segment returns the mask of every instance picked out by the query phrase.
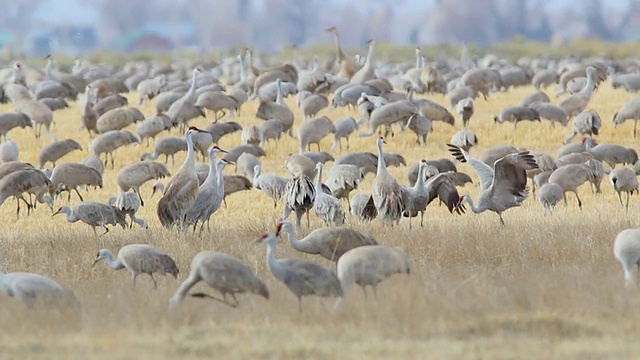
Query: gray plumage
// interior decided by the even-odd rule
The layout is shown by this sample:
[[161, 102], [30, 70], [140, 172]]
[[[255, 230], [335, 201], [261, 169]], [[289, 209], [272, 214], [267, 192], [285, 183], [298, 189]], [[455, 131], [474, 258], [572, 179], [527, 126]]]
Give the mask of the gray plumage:
[[561, 187], [563, 191], [563, 197], [565, 205], [567, 205], [566, 192], [572, 192], [575, 194], [579, 208], [582, 208], [582, 202], [577, 192], [578, 187], [588, 181], [594, 181], [597, 176], [594, 170], [589, 167], [585, 164], [569, 164], [564, 166], [560, 167], [551, 174], [548, 180], [549, 183], [555, 183]]
[[[629, 201], [630, 197], [634, 192], [638, 194], [639, 187], [637, 178], [635, 173], [632, 169], [626, 168], [619, 168], [611, 171], [609, 175], [609, 179], [614, 189], [618, 194], [621, 206], [625, 207], [626, 211], [628, 211]], [[627, 197], [626, 204], [623, 205], [621, 193], [626, 191]]]
[[472, 147], [478, 144], [479, 142], [475, 134], [472, 130], [465, 128], [455, 133], [451, 138], [450, 143], [459, 147], [467, 151]]
[[143, 161], [149, 159], [154, 160], [163, 154], [165, 157], [165, 164], [167, 164], [170, 157], [172, 160], [172, 164], [175, 164], [175, 154], [187, 150], [187, 145], [186, 141], [183, 137], [169, 136], [157, 140], [154, 145], [154, 150], [153, 154], [146, 152], [142, 152], [140, 160]]
[[274, 202], [274, 208], [278, 207], [277, 206], [277, 202], [283, 197], [287, 183], [287, 179], [281, 176], [273, 174], [263, 174], [261, 170], [261, 165], [255, 165], [254, 167], [253, 186], [257, 189], [268, 195]]
[[536, 121], [540, 122], [540, 116], [536, 110], [532, 108], [528, 107], [518, 106], [514, 106], [502, 109], [501, 113], [493, 118], [495, 123], [513, 122], [515, 128], [518, 122], [526, 120], [532, 121]]
[[412, 115], [408, 120], [406, 124], [407, 128], [408, 128], [416, 134], [416, 143], [425, 147], [427, 143], [427, 137], [432, 131], [432, 125], [431, 120], [424, 116], [419, 114], [415, 115]]
[[12, 161], [17, 161], [19, 156], [19, 150], [18, 146], [15, 142], [10, 139], [6, 139], [6, 141], [0, 144], [0, 162], [4, 163]]
[[15, 112], [11, 112], [9, 113], [0, 113], [0, 139], [5, 138], [9, 131], [13, 129], [18, 127], [22, 128], [29, 127], [33, 127], [33, 123], [27, 114]]
[[56, 196], [63, 191], [68, 191], [70, 200], [71, 191], [74, 190], [82, 202], [83, 198], [77, 188], [84, 185], [85, 186], [103, 187], [103, 179], [101, 174], [94, 169], [86, 165], [78, 163], [63, 163], [53, 169], [50, 177], [51, 181], [51, 195]]
[[164, 275], [169, 274], [177, 279], [179, 270], [174, 260], [168, 255], [153, 246], [145, 244], [130, 244], [121, 247], [115, 260], [113, 260], [113, 255], [108, 249], [100, 249], [92, 266], [93, 267], [100, 261], [104, 260], [110, 269], [117, 270], [125, 268], [132, 273], [134, 287], [138, 275], [143, 274], [148, 274], [151, 278], [156, 289], [158, 284], [152, 274], [157, 273]]
[[186, 214], [186, 224], [193, 224], [195, 230], [198, 222], [202, 222], [201, 231], [204, 227], [206, 221], [208, 230], [210, 230], [209, 225], [210, 218], [221, 206], [224, 196], [224, 181], [222, 171], [224, 167], [229, 163], [222, 159], [215, 163], [215, 154], [220, 150], [213, 147], [209, 153], [210, 159], [210, 170], [207, 179], [199, 186], [196, 198], [193, 205]]
[[341, 152], [342, 150], [342, 146], [341, 139], [345, 138], [347, 142], [347, 150], [350, 146], [350, 136], [354, 131], [358, 129], [359, 125], [358, 124], [353, 117], [348, 117], [339, 119], [334, 122], [335, 127], [336, 131], [334, 134], [334, 141], [330, 151], [335, 151], [338, 146]]
[[462, 99], [457, 103], [456, 108], [456, 113], [460, 116], [463, 127], [467, 127], [474, 112], [474, 105], [473, 100], [470, 96], [466, 98]]
[[535, 102], [548, 103], [550, 102], [550, 99], [547, 94], [542, 91], [537, 91], [533, 93], [528, 95], [527, 95], [521, 99], [521, 100], [518, 104], [518, 106], [522, 106], [526, 107], [530, 105]]
[[119, 209], [113, 206], [104, 203], [92, 201], [84, 201], [76, 204], [73, 208], [73, 210], [67, 206], [60, 207], [53, 215], [66, 214], [66, 220], [71, 223], [81, 221], [92, 227], [94, 234], [96, 234], [95, 227], [102, 227], [105, 231], [101, 236], [109, 232], [107, 225], [121, 225], [123, 229], [126, 228], [126, 221], [125, 214]]
[[299, 310], [302, 311], [302, 296], [314, 295], [324, 297], [334, 296], [339, 297], [343, 297], [343, 290], [337, 277], [332, 271], [314, 263], [305, 260], [292, 258], [284, 259], [276, 259], [275, 254], [277, 238], [274, 234], [263, 234], [259, 242], [267, 245], [267, 266], [275, 278], [285, 284], [290, 291], [298, 298], [299, 306]]
[[577, 115], [573, 120], [573, 131], [564, 139], [563, 144], [567, 144], [577, 135], [598, 135], [600, 129], [602, 125], [600, 115], [594, 110], [590, 110], [588, 111], [584, 111]]
[[241, 144], [233, 147], [227, 151], [223, 158], [230, 163], [234, 163], [238, 161], [239, 156], [245, 153], [249, 153], [259, 158], [266, 156], [266, 152], [260, 147], [255, 145], [245, 144]]
[[555, 207], [564, 197], [564, 193], [561, 187], [556, 183], [546, 183], [539, 188], [538, 195], [538, 199], [543, 209], [544, 215], [552, 214]]
[[113, 152], [121, 147], [134, 143], [139, 144], [140, 140], [132, 133], [126, 130], [111, 130], [96, 137], [91, 144], [91, 147], [94, 153], [99, 157], [103, 154], [105, 154], [105, 166], [110, 155], [112, 168], [114, 168], [114, 163]]
[[361, 193], [356, 193], [349, 202], [350, 209], [350, 213], [356, 217], [361, 220], [371, 221], [377, 217], [377, 210], [373, 201], [373, 196]]
[[454, 145], [448, 144], [449, 150], [456, 159], [462, 162], [467, 162], [474, 168], [480, 179], [481, 192], [478, 197], [476, 206], [469, 195], [464, 195], [462, 198], [471, 208], [474, 213], [479, 213], [488, 210], [495, 212], [499, 215], [501, 224], [505, 225], [501, 213], [510, 208], [519, 206], [528, 197], [526, 170], [535, 169], [537, 165], [532, 155], [527, 151], [520, 152], [513, 154], [509, 154], [501, 158], [494, 163], [493, 168], [485, 163], [472, 157], [465, 151], [459, 148]]
[[561, 107], [557, 105], [539, 101], [535, 101], [528, 106], [536, 111], [539, 115], [541, 119], [545, 119], [551, 122], [552, 126], [556, 123], [560, 123], [562, 126], [566, 126], [568, 122], [568, 116], [565, 110]]
[[626, 229], [617, 234], [615, 239], [613, 249], [614, 255], [623, 268], [625, 281], [629, 286], [634, 284], [634, 267], [638, 266], [640, 269], [640, 229]]
[[219, 143], [220, 139], [225, 136], [234, 133], [238, 131], [243, 130], [243, 127], [237, 122], [230, 121], [228, 122], [218, 122], [207, 126], [203, 129], [208, 132], [212, 135], [212, 139], [213, 143]]
[[582, 90], [571, 95], [559, 103], [559, 106], [564, 109], [569, 117], [575, 116], [581, 112], [587, 107], [591, 97], [591, 95], [596, 85], [595, 81], [596, 81], [597, 70], [593, 66], [589, 66], [586, 68], [587, 80]]
[[41, 171], [33, 168], [22, 168], [7, 174], [0, 179], [0, 207], [9, 197], [16, 197], [17, 207], [16, 215], [19, 216], [20, 208], [20, 200], [27, 204], [28, 214], [34, 205], [27, 202], [23, 195], [25, 193], [36, 195], [36, 200], [40, 202], [46, 202], [52, 208], [52, 201], [50, 197], [45, 197], [51, 186], [51, 182], [47, 176]]
[[332, 195], [324, 193], [322, 186], [322, 177], [323, 167], [322, 163], [317, 163], [316, 168], [317, 172], [317, 176], [315, 188], [315, 198], [313, 207], [314, 211], [326, 224], [331, 223], [338, 225], [342, 225], [345, 220], [345, 212], [339, 199]]
[[586, 150], [593, 155], [595, 159], [599, 160], [608, 164], [612, 169], [618, 164], [629, 165], [634, 165], [638, 160], [637, 152], [632, 148], [628, 148], [615, 144], [602, 144], [594, 145], [594, 144], [591, 138], [586, 138], [582, 140], [585, 144]]
[[129, 216], [131, 222], [129, 227], [133, 227], [133, 223], [137, 223], [140, 227], [144, 229], [148, 228], [148, 226], [144, 220], [136, 216], [136, 214], [139, 209], [141, 205], [140, 199], [136, 193], [128, 191], [126, 192], [121, 192], [121, 190], [117, 196], [113, 196], [108, 199], [107, 203], [120, 209], [124, 213]]
[[[213, 298], [235, 308], [238, 304], [235, 294], [248, 292], [256, 294], [269, 300], [269, 292], [266, 286], [255, 274], [253, 270], [238, 259], [227, 254], [205, 250], [198, 253], [192, 259], [188, 278], [182, 283], [170, 300], [170, 307], [178, 307], [183, 301], [190, 289], [199, 282], [202, 281], [223, 295], [223, 299], [221, 300], [203, 293], [190, 294], [194, 297]], [[234, 304], [227, 301], [227, 293], [234, 299]]]
[[39, 168], [43, 168], [48, 162], [51, 162], [55, 168], [56, 161], [63, 157], [69, 153], [75, 150], [82, 150], [82, 146], [76, 141], [72, 139], [63, 140], [55, 141], [50, 144], [46, 145], [40, 152], [39, 157]]
[[317, 144], [319, 152], [320, 150], [320, 142], [327, 135], [336, 133], [336, 128], [329, 118], [324, 116], [318, 118], [304, 121], [298, 128], [297, 132], [300, 145], [300, 152], [304, 152], [306, 149], [311, 150], [311, 144]]
[[633, 134], [635, 139], [637, 131], [637, 123], [640, 118], [640, 97], [636, 97], [626, 102], [620, 110], [614, 114], [613, 119], [614, 128], [622, 124], [628, 120], [634, 120], [634, 127]]
[[372, 187], [372, 195], [374, 203], [378, 213], [378, 217], [385, 223], [393, 225], [393, 223], [399, 224], [404, 209], [402, 201], [402, 195], [400, 186], [395, 178], [390, 175], [386, 167], [382, 145], [385, 143], [383, 137], [377, 138], [378, 156], [377, 172]]
[[162, 179], [171, 175], [166, 166], [158, 162], [152, 161], [141, 161], [128, 164], [119, 171], [116, 176], [116, 182], [121, 192], [125, 192], [131, 189], [139, 196], [142, 205], [145, 205], [140, 194], [140, 186], [150, 180]]
[[136, 131], [140, 138], [141, 143], [146, 141], [146, 145], [148, 146], [151, 140], [155, 140], [156, 136], [162, 132], [170, 130], [172, 126], [171, 120], [168, 116], [163, 114], [159, 114], [150, 117], [138, 123], [136, 127]]

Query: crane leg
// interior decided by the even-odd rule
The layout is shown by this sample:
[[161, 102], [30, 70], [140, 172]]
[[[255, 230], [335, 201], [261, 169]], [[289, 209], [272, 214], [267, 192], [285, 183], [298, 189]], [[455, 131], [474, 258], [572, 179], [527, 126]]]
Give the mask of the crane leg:
[[638, 119], [634, 120], [634, 129], [633, 131], [634, 139], [636, 138], [637, 128], [637, 124], [638, 120], [636, 120]]
[[375, 297], [377, 298], [378, 294], [377, 296], [377, 289], [376, 285], [372, 285], [372, 287], [371, 285], [374, 296]]
[[135, 289], [136, 283], [136, 281], [138, 274], [135, 272], [132, 273], [133, 277], [133, 286]]
[[109, 231], [108, 227], [107, 227], [103, 225], [102, 227], [105, 229], [105, 232], [99, 236], [101, 237], [108, 233]]
[[298, 297], [299, 307], [299, 311], [301, 314], [302, 310], [302, 297], [300, 297], [302, 296]]
[[368, 296], [366, 288], [366, 285], [362, 286], [363, 293], [365, 298], [369, 297]]
[[421, 217], [420, 226], [423, 227], [424, 227], [423, 223], [424, 215], [424, 211], [421, 211]]
[[581, 200], [578, 195], [577, 192], [574, 192], [576, 196], [576, 200], [577, 198], [579, 208], [582, 209], [582, 204]]
[[79, 192], [77, 188], [74, 188], [75, 193], [76, 192], [82, 202], [83, 200], [84, 202], [83, 198]]
[[154, 277], [152, 273], [150, 273], [149, 276], [150, 276], [152, 280], [154, 285], [154, 289], [157, 290], [158, 286], [157, 288], [157, 282]]
[[[232, 293], [230, 294], [234, 302], [231, 306], [233, 307], [237, 307], [239, 304], [239, 302], [235, 296], [235, 295], [236, 294]], [[225, 296], [226, 298], [226, 293]]]
[[621, 206], [624, 207], [624, 206], [621, 195], [621, 191], [617, 191], [619, 197], [619, 201]]
[[626, 207], [626, 212], [628, 213], [629, 206], [630, 196], [630, 192], [627, 192], [627, 197], [626, 204], [625, 209]]
[[505, 225], [505, 223], [502, 216], [502, 213], [499, 213], [499, 216], [501, 225]]

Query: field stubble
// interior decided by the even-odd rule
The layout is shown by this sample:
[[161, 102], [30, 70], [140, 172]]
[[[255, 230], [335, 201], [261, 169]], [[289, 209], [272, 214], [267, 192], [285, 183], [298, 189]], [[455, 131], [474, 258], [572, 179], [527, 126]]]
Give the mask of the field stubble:
[[[367, 358], [563, 358], [634, 358], [640, 349], [640, 298], [637, 290], [625, 288], [621, 269], [612, 254], [613, 239], [619, 230], [637, 226], [640, 209], [634, 205], [626, 215], [620, 208], [616, 194], [605, 178], [602, 197], [596, 198], [586, 184], [581, 190], [585, 207], [581, 212], [570, 195], [568, 209], [560, 204], [554, 215], [546, 218], [532, 194], [522, 207], [505, 212], [505, 227], [494, 213], [453, 215], [434, 203], [429, 207], [425, 227], [409, 232], [406, 220], [398, 228], [386, 229], [377, 221], [365, 224], [348, 217], [348, 225], [375, 236], [380, 243], [402, 247], [412, 259], [411, 277], [396, 276], [381, 285], [378, 298], [365, 297], [359, 289], [351, 288], [347, 305], [338, 312], [331, 312], [333, 302], [307, 297], [303, 302], [304, 313], [298, 313], [295, 297], [266, 270], [264, 247], [254, 243], [261, 231], [273, 231], [275, 218], [282, 213], [282, 204], [275, 211], [269, 198], [255, 190], [232, 195], [224, 207], [212, 217], [212, 231], [181, 236], [161, 228], [155, 212], [157, 196], [137, 214], [148, 221], [150, 229], [115, 230], [97, 239], [87, 225], [66, 223], [63, 216], [52, 218], [46, 206], [39, 206], [33, 215], [15, 221], [15, 203], [9, 200], [0, 210], [3, 221], [0, 245], [4, 255], [3, 271], [29, 271], [48, 275], [76, 293], [83, 306], [80, 314], [32, 313], [9, 298], [0, 297], [0, 359], [19, 358], [76, 359], [97, 358], [124, 359], [143, 358]], [[231, 309], [214, 302], [188, 298], [178, 311], [168, 311], [168, 299], [188, 273], [191, 256], [203, 249], [222, 251], [238, 257], [255, 269], [271, 290], [270, 300], [241, 294], [239, 308]], [[477, 155], [490, 146], [506, 144], [547, 152], [554, 156], [569, 128], [553, 127], [547, 122], [496, 125], [491, 117], [533, 90], [529, 87], [492, 95], [488, 102], [478, 99], [470, 127], [480, 138], [480, 145], [470, 151]], [[128, 243], [151, 243], [174, 257], [181, 271], [178, 281], [170, 278], [160, 280], [157, 292], [145, 275], [134, 290], [128, 271], [113, 272], [103, 265], [89, 268], [99, 248], [115, 250]], [[414, 134], [406, 131], [388, 139], [385, 151], [402, 153], [410, 166], [423, 158], [449, 157], [445, 144], [457, 129], [437, 122], [426, 147], [416, 146]], [[630, 123], [613, 130], [611, 116], [631, 95], [615, 90], [606, 82], [593, 95], [591, 106], [600, 112], [604, 123], [598, 141], [634, 146]], [[80, 111], [76, 102], [71, 109], [56, 112], [53, 132], [58, 138], [75, 137], [86, 149], [70, 154], [64, 161], [81, 161], [88, 153], [89, 137], [80, 127]], [[146, 148], [143, 144], [116, 151], [116, 170], [106, 169], [103, 189], [86, 193], [85, 199], [103, 201], [116, 193], [115, 176], [119, 167], [137, 159]], [[269, 157], [263, 160], [263, 171], [285, 175], [283, 164], [286, 155], [297, 151], [298, 143], [285, 135], [277, 148], [272, 143], [265, 147]], [[36, 163], [39, 150], [50, 141], [46, 137], [35, 141], [32, 129], [18, 129], [9, 135], [21, 148], [20, 160]], [[283, 240], [279, 241], [278, 257], [301, 257], [332, 267], [326, 260], [297, 253]], [[257, 101], [245, 104], [237, 121], [244, 125], [260, 122], [254, 118]], [[374, 138], [353, 138], [351, 151], [375, 151]], [[240, 142], [239, 132], [221, 140], [220, 147], [228, 148]], [[389, 169], [399, 181], [406, 184], [406, 167]], [[334, 119], [353, 114], [344, 109], [322, 111]], [[477, 186], [468, 184], [461, 192], [477, 195]], [[458, 168], [477, 178], [468, 164], [457, 164]], [[373, 175], [369, 175], [360, 189], [368, 193]], [[141, 189], [146, 200], [151, 195], [150, 182]], [[185, 156], [180, 154], [171, 170], [175, 172]], [[312, 230], [323, 224], [312, 214]], [[150, 104], [141, 108], [147, 116], [154, 111]], [[322, 149], [329, 149], [331, 139], [323, 140]], [[137, 94], [129, 94], [130, 103], [137, 102]], [[211, 119], [194, 121], [202, 127]], [[299, 236], [306, 235], [311, 230], [305, 226]], [[446, 103], [442, 96], [433, 96], [437, 102]], [[4, 105], [0, 110], [9, 112], [11, 105]], [[212, 293], [204, 284], [197, 288]], [[302, 119], [296, 109], [297, 125]], [[65, 195], [56, 205], [67, 202]]]

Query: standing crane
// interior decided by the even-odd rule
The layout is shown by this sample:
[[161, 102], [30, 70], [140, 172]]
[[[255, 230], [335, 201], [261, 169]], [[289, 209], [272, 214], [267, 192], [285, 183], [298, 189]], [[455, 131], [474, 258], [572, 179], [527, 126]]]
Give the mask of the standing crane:
[[402, 195], [400, 186], [395, 178], [390, 175], [386, 167], [382, 145], [386, 143], [383, 137], [377, 138], [378, 155], [377, 172], [372, 187], [372, 196], [378, 215], [383, 221], [392, 225], [400, 221], [404, 207], [402, 201]]
[[222, 203], [224, 195], [224, 189], [223, 168], [229, 163], [225, 160], [221, 159], [215, 164], [215, 153], [225, 152], [216, 146], [213, 146], [209, 153], [210, 161], [209, 173], [204, 183], [199, 187], [195, 203], [187, 214], [187, 223], [192, 224], [195, 232], [197, 224], [200, 220], [202, 223], [201, 231], [204, 227], [205, 221], [209, 230], [209, 220], [212, 214], [218, 210]]
[[266, 254], [267, 266], [276, 279], [284, 283], [290, 291], [294, 293], [298, 299], [299, 307], [299, 311], [302, 311], [302, 297], [308, 295], [315, 295], [323, 297], [327, 297], [331, 296], [342, 297], [343, 293], [339, 280], [332, 271], [314, 263], [305, 260], [293, 258], [281, 259], [275, 259], [275, 253], [277, 238], [275, 234], [271, 233], [264, 233], [258, 241], [259, 242], [267, 245], [267, 250]]
[[184, 126], [189, 119], [197, 99], [196, 90], [196, 84], [197, 78], [201, 71], [199, 67], [193, 68], [191, 85], [187, 93], [173, 103], [167, 111], [167, 115], [171, 120], [174, 125]]
[[187, 143], [187, 155], [183, 164], [175, 175], [171, 179], [157, 205], [157, 213], [162, 225], [167, 228], [171, 228], [176, 224], [184, 224], [186, 219], [187, 214], [195, 202], [199, 186], [197, 175], [195, 169], [195, 155], [193, 137], [196, 133], [204, 131], [190, 125], [185, 135]]
[[173, 259], [165, 253], [150, 245], [144, 244], [130, 244], [122, 247], [118, 252], [116, 260], [113, 260], [113, 255], [108, 249], [100, 249], [92, 266], [93, 267], [100, 261], [104, 260], [110, 269], [119, 270], [125, 268], [131, 272], [133, 277], [133, 285], [135, 286], [137, 276], [141, 274], [147, 274], [151, 277], [155, 289], [157, 289], [157, 283], [152, 273], [170, 274], [177, 278], [179, 270]]

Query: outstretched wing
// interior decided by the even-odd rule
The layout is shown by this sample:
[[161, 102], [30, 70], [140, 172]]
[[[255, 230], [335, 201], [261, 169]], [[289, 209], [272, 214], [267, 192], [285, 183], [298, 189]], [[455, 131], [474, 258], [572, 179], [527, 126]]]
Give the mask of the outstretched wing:
[[452, 144], [447, 144], [452, 155], [459, 161], [463, 163], [468, 162], [474, 169], [479, 176], [481, 189], [484, 190], [488, 189], [491, 185], [494, 179], [495, 172], [490, 166], [479, 160], [474, 158], [468, 153], [464, 150], [457, 146]]
[[445, 203], [451, 213], [455, 212], [458, 214], [462, 214], [466, 210], [462, 202], [456, 187], [452, 179], [444, 173], [441, 173], [429, 179], [425, 186], [428, 196], [428, 203], [431, 203], [434, 199], [439, 198], [441, 202]]
[[533, 156], [527, 151], [508, 155], [496, 161], [494, 165], [495, 173], [495, 177], [492, 186], [494, 192], [494, 196], [498, 198], [502, 197], [523, 196], [526, 194], [526, 189], [527, 181], [526, 170], [531, 170], [537, 168], [537, 164]]

